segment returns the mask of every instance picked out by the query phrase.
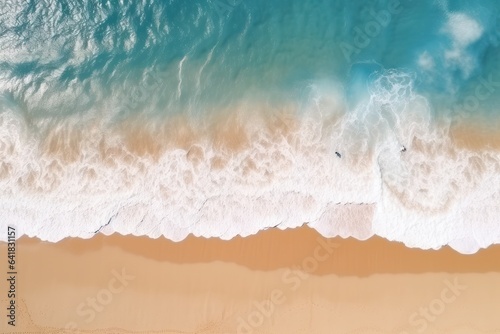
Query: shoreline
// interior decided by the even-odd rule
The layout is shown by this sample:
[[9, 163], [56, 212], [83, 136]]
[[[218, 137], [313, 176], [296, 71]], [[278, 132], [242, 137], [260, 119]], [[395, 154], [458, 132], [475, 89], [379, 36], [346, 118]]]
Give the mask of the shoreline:
[[[103, 232], [164, 237], [178, 242], [190, 234], [226, 239], [254, 234], [269, 227], [294, 228], [307, 222], [325, 236], [353, 236], [362, 240], [374, 235], [403, 242], [410, 247], [429, 249], [450, 245], [462, 253], [472, 253], [489, 245], [500, 243], [500, 231], [496, 222], [500, 212], [498, 187], [500, 180], [500, 139], [476, 122], [469, 127], [447, 128], [444, 122], [430, 123], [424, 103], [418, 99], [400, 121], [401, 128], [391, 130], [389, 125], [365, 133], [361, 125], [367, 115], [341, 115], [342, 103], [333, 98], [323, 102], [339, 114], [332, 113], [328, 119], [314, 118], [318, 114], [300, 115], [296, 106], [256, 106], [254, 115], [246, 104], [223, 111], [195, 127], [188, 117], [173, 117], [173, 123], [151, 122], [139, 117], [127, 120], [106, 132], [98, 122], [72, 133], [62, 125], [37, 149], [20, 148], [19, 155], [9, 153], [0, 165], [0, 198], [4, 203], [3, 220], [18, 222], [20, 233], [55, 242], [67, 236], [88, 237], [108, 223]], [[12, 126], [12, 136], [24, 132]], [[426, 232], [431, 238], [420, 238]]]
[[[305, 226], [291, 230], [268, 230], [246, 238], [236, 238], [229, 241], [191, 237], [178, 243], [163, 239], [116, 235], [108, 236], [100, 235], [91, 239], [65, 239], [55, 244], [23, 237], [17, 241], [19, 292], [16, 332], [51, 333], [65, 327], [74, 328], [63, 333], [106, 333], [112, 329], [116, 333], [144, 332], [151, 333], [289, 333], [295, 328], [310, 329], [309, 333], [331, 333], [333, 325], [337, 333], [374, 333], [389, 333], [393, 334], [416, 333], [425, 325], [433, 329], [432, 333], [455, 333], [473, 326], [469, 333], [493, 333], [500, 328], [500, 321], [494, 314], [500, 295], [497, 283], [500, 279], [500, 271], [497, 263], [500, 256], [500, 244], [471, 255], [462, 255], [448, 247], [437, 251], [410, 250], [401, 244], [377, 238], [362, 241], [338, 238], [327, 239]], [[444, 305], [446, 312], [431, 313], [436, 319], [428, 322], [418, 311], [422, 307], [432, 308], [435, 303]], [[0, 251], [4, 252], [5, 244], [0, 243]]]
[[[305, 224], [302, 226], [282, 230], [278, 228], [269, 228], [248, 236], [237, 236], [228, 240], [212, 237], [196, 236], [192, 234], [180, 241], [173, 241], [165, 237], [151, 238], [147, 236], [123, 235], [116, 232], [110, 235], [99, 233], [90, 238], [68, 237], [56, 242], [45, 241], [35, 237], [23, 236], [15, 241], [27, 246], [40, 245], [56, 248], [75, 255], [97, 250], [103, 247], [112, 247], [119, 248], [128, 253], [139, 255], [145, 258], [180, 264], [207, 263], [221, 261], [243, 266], [251, 270], [270, 271], [294, 265], [293, 260], [297, 258], [304, 258], [314, 253], [314, 246], [320, 245], [324, 248], [336, 249], [342, 244], [342, 254], [335, 254], [329, 261], [336, 261], [340, 259], [345, 262], [336, 262], [335, 268], [315, 270], [315, 275], [329, 275], [367, 277], [378, 274], [390, 274], [404, 270], [408, 273], [423, 273], [439, 269], [445, 272], [464, 273], [468, 272], [485, 273], [492, 265], [494, 256], [500, 256], [500, 244], [491, 245], [473, 254], [462, 254], [448, 245], [437, 249], [423, 249], [416, 247], [409, 247], [398, 241], [391, 240], [375, 235], [363, 240], [352, 237], [327, 237]], [[359, 257], [363, 254], [379, 254], [382, 249], [386, 262], [374, 267], [352, 267], [347, 256]], [[259, 258], [247, 253], [243, 256], [237, 253], [239, 249], [257, 249], [260, 244], [266, 244], [266, 252], [273, 254], [273, 262], [265, 264], [261, 262]], [[301, 242], [307, 246], [281, 252], [281, 245], [295, 245]], [[406, 263], [397, 262], [400, 257], [405, 257]], [[6, 247], [6, 242], [0, 241], [0, 246]], [[200, 253], [194, 251], [200, 249], [208, 250]]]

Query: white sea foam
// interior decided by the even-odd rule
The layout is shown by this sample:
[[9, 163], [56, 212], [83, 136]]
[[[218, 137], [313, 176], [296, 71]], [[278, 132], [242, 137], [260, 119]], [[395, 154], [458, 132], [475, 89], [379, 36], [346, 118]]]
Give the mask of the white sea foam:
[[[186, 149], [169, 147], [155, 159], [135, 153], [123, 142], [125, 134], [109, 130], [103, 122], [91, 125], [72, 142], [72, 135], [58, 137], [60, 147], [78, 146], [78, 156], [63, 161], [57, 153], [46, 154], [47, 148], [40, 144], [41, 138], [29, 131], [26, 122], [11, 109], [0, 112], [0, 202], [2, 207], [0, 229], [12, 224], [18, 227], [18, 236], [26, 235], [54, 242], [69, 236], [90, 239], [96, 232], [147, 235], [153, 238], [163, 236], [178, 242], [190, 235], [230, 239], [237, 235], [247, 236], [269, 227], [292, 228], [306, 223], [326, 236], [356, 237], [363, 240], [375, 235], [403, 242], [409, 247], [438, 248], [446, 244], [463, 253], [471, 253], [500, 241], [500, 153], [493, 150], [470, 151], [456, 147], [450, 138], [448, 124], [439, 124], [433, 119], [427, 100], [414, 92], [412, 76], [396, 71], [389, 71], [377, 78], [371, 87], [370, 95], [351, 110], [346, 110], [341, 91], [332, 86], [319, 85], [313, 88], [310, 100], [301, 116], [295, 115], [285, 132], [265, 131], [267, 120], [248, 122], [245, 127], [251, 144], [239, 150], [220, 149], [205, 136]], [[52, 131], [78, 128], [76, 123], [55, 126]], [[6, 234], [0, 234], [0, 240], [6, 240]]]
[[476, 41], [481, 37], [484, 31], [483, 27], [475, 20], [463, 13], [450, 13], [446, 27], [446, 32], [452, 36], [454, 42], [458, 44], [463, 46], [467, 46]]
[[466, 50], [470, 45], [480, 39], [484, 32], [484, 28], [475, 20], [471, 17], [463, 13], [448, 13], [448, 18], [446, 24], [443, 29], [444, 33], [451, 37], [452, 43], [452, 47], [446, 50], [444, 56], [448, 66], [458, 66], [462, 71], [465, 77], [469, 77], [475, 68], [476, 67], [475, 58]]

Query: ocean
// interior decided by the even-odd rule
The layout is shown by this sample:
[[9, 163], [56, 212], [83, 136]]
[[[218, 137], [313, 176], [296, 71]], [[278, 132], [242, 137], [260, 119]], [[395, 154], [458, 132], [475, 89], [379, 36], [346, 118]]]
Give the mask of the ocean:
[[15, 224], [20, 234], [55, 242], [69, 236], [89, 238], [98, 233], [120, 233], [181, 240], [190, 235], [230, 239], [237, 235], [246, 236], [271, 227], [286, 229], [306, 224], [327, 236], [355, 237], [363, 240], [375, 235], [425, 249], [448, 245], [465, 254], [500, 242], [500, 93], [500, 5], [497, 1], [421, 0], [345, 0], [277, 1], [249, 0], [39, 1], [3, 0], [0, 18], [0, 226]]

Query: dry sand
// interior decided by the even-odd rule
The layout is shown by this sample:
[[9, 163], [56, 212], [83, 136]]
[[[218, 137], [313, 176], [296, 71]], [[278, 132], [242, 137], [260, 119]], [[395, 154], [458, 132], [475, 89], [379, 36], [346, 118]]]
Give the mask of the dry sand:
[[[17, 241], [18, 275], [17, 279], [18, 303], [16, 328], [9, 326], [4, 314], [0, 326], [1, 333], [62, 333], [61, 328], [77, 328], [66, 332], [105, 333], [335, 333], [500, 333], [500, 246], [494, 246], [473, 255], [461, 255], [448, 248], [437, 251], [409, 249], [402, 245], [377, 238], [364, 241], [323, 238], [310, 228], [303, 227], [293, 230], [268, 230], [247, 238], [236, 238], [230, 241], [190, 237], [179, 244], [163, 239], [115, 235], [109, 236], [98, 235], [91, 239], [67, 239], [54, 244], [24, 237]], [[6, 291], [1, 291], [1, 309], [6, 313]], [[0, 254], [6, 254], [6, 244], [0, 244]]]

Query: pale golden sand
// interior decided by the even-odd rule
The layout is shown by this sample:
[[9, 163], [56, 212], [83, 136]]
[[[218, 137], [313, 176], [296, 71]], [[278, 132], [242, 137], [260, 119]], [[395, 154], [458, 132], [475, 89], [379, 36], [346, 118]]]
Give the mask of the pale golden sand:
[[465, 148], [473, 151], [482, 150], [486, 148], [500, 151], [500, 121], [489, 119], [489, 123], [483, 120], [475, 120], [468, 124], [464, 123], [451, 127], [450, 135], [454, 144], [458, 147]]
[[[307, 333], [500, 333], [500, 246], [494, 246], [470, 256], [459, 254], [448, 248], [437, 251], [420, 251], [378, 238], [364, 241], [322, 238], [312, 229], [303, 227], [293, 230], [268, 230], [247, 238], [235, 238], [230, 241], [190, 237], [182, 242], [174, 243], [164, 239], [114, 235], [107, 237], [100, 235], [88, 240], [69, 239], [53, 244], [23, 237], [17, 242], [19, 307], [15, 329], [7, 326], [4, 314], [0, 326], [1, 333], [54, 333], [63, 327], [77, 327], [77, 332], [96, 333], [154, 332], [169, 333]], [[0, 254], [6, 254], [6, 244], [0, 244]], [[3, 290], [1, 308], [5, 310], [5, 295]]]

